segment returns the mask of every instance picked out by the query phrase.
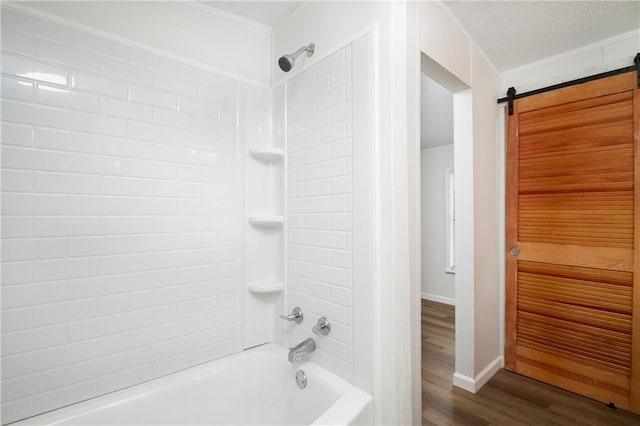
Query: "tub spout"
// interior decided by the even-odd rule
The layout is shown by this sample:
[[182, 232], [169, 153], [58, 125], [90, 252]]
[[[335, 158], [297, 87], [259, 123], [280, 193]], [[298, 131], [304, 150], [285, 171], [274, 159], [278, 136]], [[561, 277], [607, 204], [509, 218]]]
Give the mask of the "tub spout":
[[316, 345], [314, 340], [311, 338], [309, 338], [292, 348], [290, 348], [288, 356], [288, 361], [291, 363], [295, 362], [305, 355], [312, 352], [316, 349]]

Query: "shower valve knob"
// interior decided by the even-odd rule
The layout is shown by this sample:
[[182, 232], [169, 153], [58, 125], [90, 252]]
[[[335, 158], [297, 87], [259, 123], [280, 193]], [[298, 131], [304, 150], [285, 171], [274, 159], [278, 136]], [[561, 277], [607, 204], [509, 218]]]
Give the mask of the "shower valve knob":
[[323, 317], [319, 318], [316, 325], [312, 328], [313, 332], [317, 335], [327, 336], [330, 332], [331, 330], [331, 326], [329, 322], [326, 317]]
[[292, 311], [292, 313], [288, 315], [279, 315], [279, 317], [287, 321], [292, 321], [296, 323], [297, 324], [301, 324], [303, 320], [303, 314], [302, 310], [298, 307], [295, 307]]

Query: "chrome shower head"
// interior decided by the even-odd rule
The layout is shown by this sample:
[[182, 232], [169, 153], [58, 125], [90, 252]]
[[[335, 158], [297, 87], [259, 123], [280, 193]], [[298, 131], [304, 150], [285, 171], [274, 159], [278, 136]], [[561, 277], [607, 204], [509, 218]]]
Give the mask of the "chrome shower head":
[[288, 72], [292, 69], [295, 64], [296, 58], [301, 54], [306, 51], [308, 58], [312, 56], [315, 50], [315, 46], [312, 42], [308, 46], [304, 46], [299, 49], [295, 52], [291, 54], [286, 54], [279, 58], [278, 63], [283, 72]]

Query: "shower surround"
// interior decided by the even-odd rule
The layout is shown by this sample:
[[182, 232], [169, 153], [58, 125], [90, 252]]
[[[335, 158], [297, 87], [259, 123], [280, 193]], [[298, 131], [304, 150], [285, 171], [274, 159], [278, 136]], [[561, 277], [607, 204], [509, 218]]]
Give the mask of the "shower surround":
[[[291, 346], [313, 335], [310, 327], [323, 315], [332, 325], [331, 335], [317, 337], [317, 351], [304, 357], [368, 392], [372, 392], [370, 183], [372, 114], [371, 99], [371, 36], [362, 36], [330, 52], [320, 50], [311, 65], [303, 54], [290, 77], [273, 88], [179, 61], [158, 53], [3, 5], [2, 42], [2, 424], [8, 423], [141, 383], [267, 342]], [[303, 309], [306, 321], [300, 326], [285, 324], [276, 317], [296, 305]]]

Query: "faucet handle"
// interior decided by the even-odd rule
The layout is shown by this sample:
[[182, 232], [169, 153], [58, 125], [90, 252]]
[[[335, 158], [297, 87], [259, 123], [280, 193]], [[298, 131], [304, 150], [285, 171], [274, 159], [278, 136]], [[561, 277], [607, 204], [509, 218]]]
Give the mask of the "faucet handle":
[[326, 317], [320, 317], [318, 320], [316, 325], [312, 328], [313, 332], [317, 335], [327, 336], [330, 332], [331, 328], [331, 326], [329, 322]]
[[292, 311], [292, 313], [288, 315], [279, 315], [279, 317], [287, 321], [293, 321], [297, 324], [301, 324], [303, 321], [303, 314], [302, 310], [298, 307], [295, 307]]

